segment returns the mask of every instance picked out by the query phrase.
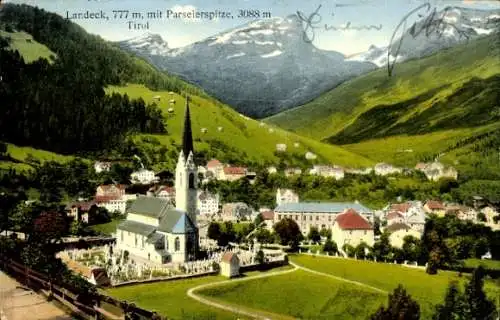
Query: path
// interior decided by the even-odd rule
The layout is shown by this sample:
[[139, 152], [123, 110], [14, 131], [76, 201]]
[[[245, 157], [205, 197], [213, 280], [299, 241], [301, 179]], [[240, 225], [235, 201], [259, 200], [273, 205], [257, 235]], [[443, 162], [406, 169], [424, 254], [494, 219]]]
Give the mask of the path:
[[21, 284], [4, 273], [0, 271], [0, 320], [69, 320], [73, 318], [45, 299], [31, 290], [23, 287]]
[[359, 282], [347, 279], [329, 274], [310, 269], [299, 265], [291, 261], [289, 263], [295, 267], [295, 268], [300, 269], [304, 271], [323, 276], [350, 283], [366, 288], [379, 292], [379, 293], [388, 294], [388, 292], [384, 290]]
[[[266, 274], [237, 279], [220, 281], [201, 285], [191, 288], [187, 291], [187, 295], [201, 303], [237, 314], [240, 314], [255, 319], [269, 320], [269, 313], [254, 311], [247, 311], [250, 309], [213, 301], [202, 297], [196, 294], [195, 291], [225, 284], [230, 283], [245, 281], [280, 275], [293, 272], [299, 270], [326, 277], [353, 284], [384, 294], [388, 294], [388, 292], [384, 290], [368, 285], [364, 283], [351, 280], [318, 271], [301, 266], [293, 262], [289, 261], [289, 263], [295, 268], [288, 270], [268, 273]], [[288, 317], [284, 315], [280, 315], [280, 317]]]
[[295, 265], [293, 269], [268, 273], [260, 275], [253, 276], [237, 279], [227, 280], [205, 284], [201, 285], [191, 288], [187, 291], [187, 295], [192, 298], [204, 304], [231, 312], [249, 317], [254, 319], [258, 319], [269, 320], [269, 316], [264, 312], [260, 313], [256, 311], [250, 311], [246, 308], [244, 309], [236, 306], [224, 304], [207, 299], [200, 296], [195, 293], [195, 291], [225, 284], [239, 282], [247, 281], [274, 276], [290, 273], [299, 269]]

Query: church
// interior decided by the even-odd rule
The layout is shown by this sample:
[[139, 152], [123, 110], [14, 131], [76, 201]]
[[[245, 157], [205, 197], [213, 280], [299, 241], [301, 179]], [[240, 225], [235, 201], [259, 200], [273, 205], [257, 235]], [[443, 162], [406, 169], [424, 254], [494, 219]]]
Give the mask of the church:
[[138, 197], [128, 211], [126, 220], [119, 224], [116, 232], [117, 246], [119, 250], [126, 250], [133, 255], [157, 263], [182, 263], [196, 259], [199, 243], [199, 237], [197, 223], [197, 188], [198, 182], [197, 167], [194, 162], [194, 153], [189, 105], [189, 99], [186, 99], [186, 104], [182, 145], [176, 168], [175, 179], [175, 208], [168, 199], [144, 196]]

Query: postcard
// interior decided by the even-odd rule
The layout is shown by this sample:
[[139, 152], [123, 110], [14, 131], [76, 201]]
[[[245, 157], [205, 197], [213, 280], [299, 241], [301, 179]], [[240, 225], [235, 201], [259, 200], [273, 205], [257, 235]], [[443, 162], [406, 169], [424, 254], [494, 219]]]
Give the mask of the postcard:
[[0, 320], [24, 319], [376, 319], [498, 319], [500, 311], [500, 1], [448, 0], [213, 0], [0, 0]]

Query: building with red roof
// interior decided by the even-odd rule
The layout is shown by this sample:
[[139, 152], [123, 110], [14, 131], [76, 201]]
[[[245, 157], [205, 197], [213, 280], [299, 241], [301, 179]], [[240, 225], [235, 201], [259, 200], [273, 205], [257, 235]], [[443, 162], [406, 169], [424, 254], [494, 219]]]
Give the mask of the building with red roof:
[[350, 209], [343, 213], [337, 216], [332, 230], [332, 239], [336, 242], [338, 247], [341, 248], [346, 244], [356, 247], [359, 243], [364, 242], [370, 246], [372, 246], [374, 242], [374, 234], [373, 227], [366, 218], [365, 218], [353, 209]]
[[222, 257], [220, 264], [220, 274], [229, 278], [237, 276], [241, 273], [239, 273], [240, 266], [240, 262], [239, 258], [236, 253], [230, 252], [225, 252]]
[[220, 180], [233, 181], [240, 179], [246, 176], [247, 170], [247, 169], [243, 167], [238, 167], [228, 166], [223, 168], [223, 174]]
[[446, 208], [444, 204], [440, 201], [433, 200], [430, 200], [426, 201], [423, 207], [425, 211], [425, 212], [440, 215], [444, 215], [446, 211]]

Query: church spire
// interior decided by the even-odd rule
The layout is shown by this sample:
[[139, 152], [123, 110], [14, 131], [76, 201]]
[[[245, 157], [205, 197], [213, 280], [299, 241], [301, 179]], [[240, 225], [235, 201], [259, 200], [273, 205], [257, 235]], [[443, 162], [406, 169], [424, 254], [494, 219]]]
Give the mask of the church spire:
[[186, 106], [185, 113], [183, 137], [182, 146], [185, 159], [187, 159], [189, 155], [190, 152], [194, 152], [192, 134], [191, 123], [189, 107], [189, 96], [186, 96]]

